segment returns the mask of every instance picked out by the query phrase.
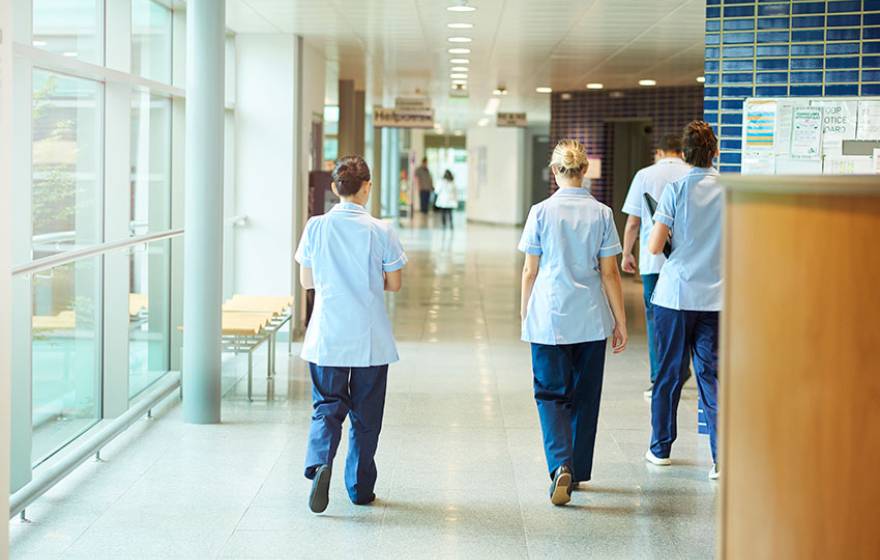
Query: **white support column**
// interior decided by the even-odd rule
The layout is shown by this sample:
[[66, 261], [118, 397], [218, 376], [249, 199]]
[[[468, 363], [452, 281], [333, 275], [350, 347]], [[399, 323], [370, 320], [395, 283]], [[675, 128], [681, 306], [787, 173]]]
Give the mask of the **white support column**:
[[[12, 265], [11, 255], [12, 175], [11, 171], [12, 153], [12, 128], [10, 118], [13, 112], [12, 95], [12, 21], [11, 0], [0, 0], [0, 309], [10, 309], [12, 301], [10, 269]], [[11, 323], [7, 314], [0, 324], [0, 458], [0, 511], [9, 512], [10, 467], [11, 439], [11, 385], [10, 381], [11, 363]], [[9, 556], [9, 524], [3, 521], [0, 525], [0, 560], [6, 560]]]
[[183, 420], [190, 423], [219, 423], [221, 418], [221, 333], [223, 212], [225, 9], [225, 3], [214, 0], [191, 0], [187, 3], [186, 122], [186, 196], [184, 250], [185, 257], [184, 292]]

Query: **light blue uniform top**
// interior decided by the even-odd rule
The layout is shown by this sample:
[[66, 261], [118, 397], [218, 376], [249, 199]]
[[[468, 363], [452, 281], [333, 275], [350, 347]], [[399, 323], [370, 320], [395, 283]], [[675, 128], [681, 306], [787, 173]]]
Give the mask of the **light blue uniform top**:
[[672, 229], [672, 253], [662, 269], [652, 299], [652, 303], [669, 309], [695, 311], [721, 311], [722, 301], [721, 249], [722, 217], [724, 203], [722, 187], [718, 183], [718, 172], [712, 168], [694, 168], [684, 178], [669, 185], [661, 197], [654, 219]]
[[621, 254], [621, 248], [611, 209], [598, 201], [584, 188], [560, 188], [553, 196], [531, 208], [518, 249], [526, 254], [540, 255], [540, 266], [522, 326], [522, 341], [550, 345], [572, 344], [607, 339], [613, 331], [614, 321], [601, 281], [599, 258]]
[[315, 304], [305, 336], [301, 358], [321, 366], [350, 367], [365, 367], [389, 364], [399, 359], [385, 305], [383, 272], [392, 272], [404, 268], [407, 259], [396, 232], [389, 224], [374, 218], [360, 205], [342, 201], [324, 215], [309, 219], [294, 258], [304, 267], [311, 268], [316, 291]]
[[653, 255], [647, 250], [648, 240], [653, 224], [653, 220], [649, 209], [644, 199], [644, 193], [650, 194], [655, 200], [659, 201], [666, 185], [682, 178], [690, 171], [691, 167], [679, 158], [674, 157], [661, 159], [656, 163], [637, 172], [632, 182], [622, 209], [624, 213], [641, 218], [640, 231], [639, 274], [658, 274], [666, 259], [663, 254]]

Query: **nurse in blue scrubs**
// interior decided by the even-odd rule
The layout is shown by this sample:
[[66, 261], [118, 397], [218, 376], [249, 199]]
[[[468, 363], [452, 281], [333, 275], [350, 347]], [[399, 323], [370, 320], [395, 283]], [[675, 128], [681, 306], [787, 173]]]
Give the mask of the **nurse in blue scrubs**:
[[543, 436], [545, 454], [551, 479], [550, 500], [556, 506], [570, 502], [572, 489], [591, 478], [607, 340], [611, 337], [613, 353], [622, 352], [628, 342], [622, 290], [617, 260], [621, 248], [611, 209], [598, 201], [581, 185], [588, 166], [587, 155], [582, 145], [574, 140], [563, 140], [555, 148], [550, 165], [559, 189], [553, 196], [531, 208], [519, 246], [526, 255], [522, 279], [522, 339], [531, 344], [534, 390]]
[[685, 161], [693, 167], [685, 177], [668, 185], [661, 196], [654, 218], [655, 223], [649, 238], [648, 249], [655, 255], [661, 253], [666, 242], [671, 237], [672, 253], [662, 268], [653, 297], [656, 353], [658, 357], [659, 369], [652, 396], [652, 437], [650, 447], [645, 456], [650, 463], [662, 466], [671, 464], [670, 453], [677, 434], [677, 411], [682, 388], [687, 376], [691, 357], [707, 420], [713, 464], [709, 476], [712, 480], [719, 476], [717, 449], [718, 357], [719, 315], [722, 306], [721, 229], [723, 206], [723, 193], [718, 181], [718, 173], [711, 165], [718, 152], [718, 141], [711, 127], [703, 121], [694, 121], [685, 128], [683, 142]]
[[344, 419], [351, 418], [350, 441], [345, 473], [345, 483], [352, 503], [363, 505], [373, 502], [377, 471], [374, 459], [383, 418], [388, 366], [399, 359], [385, 306], [384, 291], [397, 292], [401, 288], [402, 272], [407, 260], [395, 230], [388, 224], [371, 216], [365, 209], [372, 188], [369, 167], [361, 157], [349, 156], [338, 160], [332, 175], [332, 188], [342, 201], [325, 214], [308, 221], [295, 257], [301, 266], [300, 280], [305, 289], [316, 289], [315, 307], [305, 335], [301, 357], [308, 362], [313, 386], [313, 411], [304, 475], [313, 482], [309, 503], [312, 512], [321, 513], [327, 508], [332, 465], [340, 440]]

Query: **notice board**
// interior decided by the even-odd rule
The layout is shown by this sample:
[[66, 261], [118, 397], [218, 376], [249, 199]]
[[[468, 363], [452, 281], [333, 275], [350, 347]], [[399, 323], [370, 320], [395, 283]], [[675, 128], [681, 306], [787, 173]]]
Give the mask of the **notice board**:
[[[880, 97], [780, 97], [776, 98], [749, 98], [744, 101], [742, 135], [742, 174], [868, 174], [880, 172]], [[845, 143], [856, 140], [870, 143], [877, 142], [871, 155], [846, 153]]]

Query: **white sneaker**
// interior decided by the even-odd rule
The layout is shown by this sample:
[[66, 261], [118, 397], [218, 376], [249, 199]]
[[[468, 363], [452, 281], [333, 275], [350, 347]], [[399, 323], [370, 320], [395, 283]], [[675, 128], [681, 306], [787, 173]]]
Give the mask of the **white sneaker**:
[[720, 475], [720, 471], [718, 469], [717, 464], [714, 464], [707, 477], [711, 480], [715, 480], [719, 479]]
[[660, 458], [655, 456], [649, 448], [645, 455], [645, 459], [650, 463], [654, 465], [661, 466], [668, 466], [672, 464], [671, 459], [667, 458]]

